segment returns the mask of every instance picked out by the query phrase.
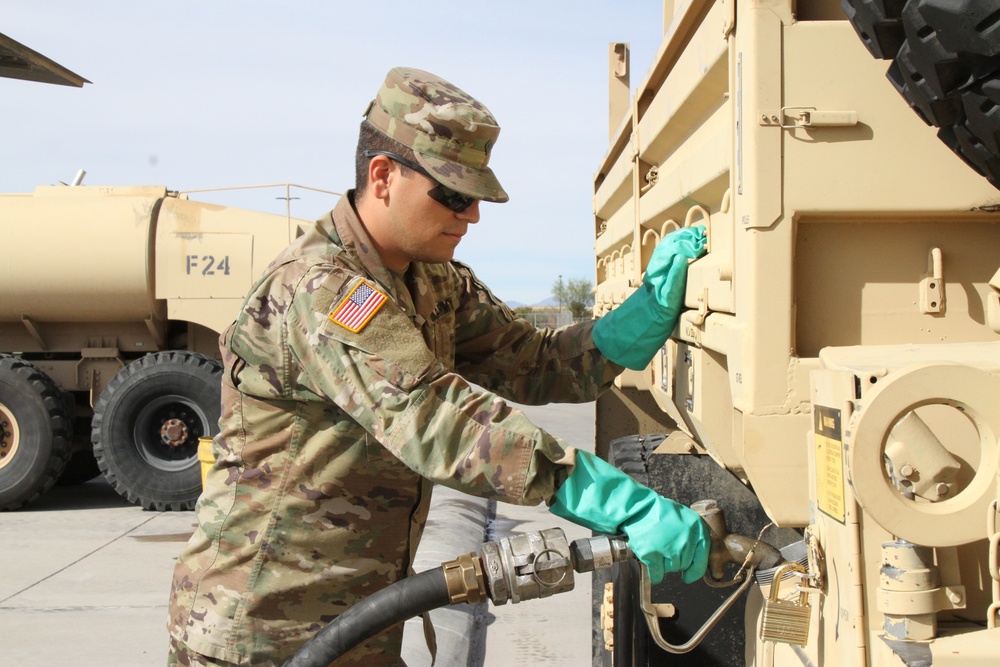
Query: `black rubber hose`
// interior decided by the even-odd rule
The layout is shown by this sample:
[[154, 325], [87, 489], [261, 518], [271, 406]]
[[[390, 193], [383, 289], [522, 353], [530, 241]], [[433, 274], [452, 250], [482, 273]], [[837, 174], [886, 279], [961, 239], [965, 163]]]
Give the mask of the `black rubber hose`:
[[325, 667], [358, 645], [382, 631], [421, 613], [450, 604], [449, 596], [443, 568], [439, 567], [403, 579], [377, 592], [355, 604], [331, 622], [300, 648], [283, 667]]

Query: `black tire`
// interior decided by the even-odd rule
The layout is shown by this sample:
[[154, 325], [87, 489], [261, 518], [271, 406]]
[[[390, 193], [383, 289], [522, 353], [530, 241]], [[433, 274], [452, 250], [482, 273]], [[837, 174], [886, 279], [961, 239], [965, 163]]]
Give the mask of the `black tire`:
[[1000, 189], [1000, 0], [841, 0], [841, 5], [862, 41], [875, 58], [892, 60], [886, 76], [915, 112], [928, 124], [938, 128], [938, 137], [971, 167]]
[[96, 406], [92, 424], [92, 437], [98, 465], [113, 488], [127, 500], [149, 510], [192, 510], [201, 491], [200, 465], [197, 454], [199, 437], [212, 437], [218, 431], [222, 367], [217, 361], [196, 353], [175, 351], [151, 354], [134, 361], [120, 371], [105, 388]]
[[59, 390], [51, 379], [30, 363], [7, 355], [0, 355], [0, 510], [15, 509], [35, 500], [55, 483], [70, 456], [70, 444], [68, 433], [70, 419]]

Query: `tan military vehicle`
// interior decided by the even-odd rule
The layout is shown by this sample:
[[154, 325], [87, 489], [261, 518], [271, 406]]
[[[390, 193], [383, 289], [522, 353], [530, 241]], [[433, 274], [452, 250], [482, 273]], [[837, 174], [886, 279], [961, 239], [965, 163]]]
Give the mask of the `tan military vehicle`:
[[191, 509], [201, 489], [197, 439], [217, 432], [221, 367], [218, 361], [218, 335], [232, 321], [246, 293], [270, 260], [295, 237], [299, 219], [195, 201], [164, 187], [60, 186], [38, 187], [33, 193], [0, 195], [0, 234], [7, 249], [0, 279], [0, 509], [13, 509], [39, 496], [57, 480], [79, 481], [102, 473], [122, 496], [149, 509]]
[[[1000, 411], [1000, 201], [998, 166], [997, 2], [961, 0], [816, 0], [666, 0], [663, 43], [631, 98], [627, 44], [611, 46], [610, 146], [596, 173], [594, 193], [597, 316], [619, 304], [635, 289], [656, 242], [681, 226], [706, 225], [710, 252], [690, 266], [685, 310], [672, 339], [645, 371], [625, 373], [597, 406], [598, 451], [622, 468], [684, 503], [716, 498], [731, 531], [774, 543], [798, 566], [757, 579], [746, 598], [706, 635], [700, 631], [731, 590], [674, 582], [644, 587], [634, 568], [616, 566], [611, 580], [594, 577], [604, 625], [595, 632], [595, 665], [994, 665], [1000, 663], [1000, 525], [997, 502]], [[732, 565], [722, 580], [747, 576]]]
[[[216, 433], [219, 414], [220, 376], [218, 336], [234, 317], [250, 287], [270, 260], [296, 236], [301, 220], [283, 216], [190, 200], [188, 195], [161, 187], [84, 187], [82, 170], [70, 186], [40, 187], [28, 194], [0, 194], [0, 235], [7, 251], [0, 267], [0, 510], [14, 509], [37, 498], [55, 483], [78, 483], [103, 474], [123, 497], [148, 509], [191, 509], [202, 487], [197, 442]], [[89, 81], [10, 37], [0, 34], [0, 77], [80, 87]], [[290, 201], [291, 185], [282, 185], [286, 202]]]

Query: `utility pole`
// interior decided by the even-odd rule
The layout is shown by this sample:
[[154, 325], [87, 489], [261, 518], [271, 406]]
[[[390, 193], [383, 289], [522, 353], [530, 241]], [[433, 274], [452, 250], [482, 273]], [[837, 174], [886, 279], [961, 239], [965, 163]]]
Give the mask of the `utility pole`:
[[276, 199], [282, 200], [282, 199], [286, 201], [286, 219], [290, 221], [290, 201], [299, 199], [299, 197], [292, 197], [290, 194], [290, 184], [286, 184], [285, 189], [286, 189], [286, 193], [284, 197], [276, 197]]
[[558, 277], [558, 295], [559, 309], [557, 313], [557, 319], [556, 323], [558, 327], [559, 317], [561, 315], [563, 298], [563, 286], [561, 273]]

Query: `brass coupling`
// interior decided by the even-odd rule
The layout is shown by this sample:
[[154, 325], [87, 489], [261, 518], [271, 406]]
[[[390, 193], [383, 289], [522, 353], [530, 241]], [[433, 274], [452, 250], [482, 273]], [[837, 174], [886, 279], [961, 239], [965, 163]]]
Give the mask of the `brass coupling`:
[[485, 579], [481, 562], [477, 554], [471, 553], [459, 557], [452, 561], [442, 563], [442, 567], [446, 581], [450, 605], [464, 602], [475, 604], [485, 599], [486, 595]]

